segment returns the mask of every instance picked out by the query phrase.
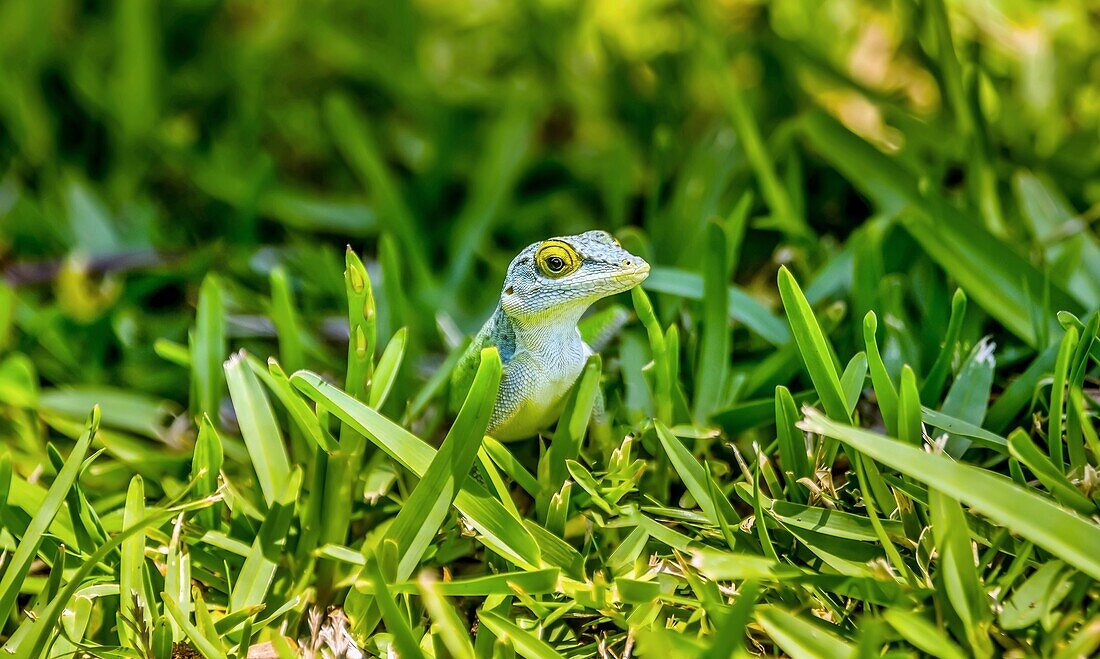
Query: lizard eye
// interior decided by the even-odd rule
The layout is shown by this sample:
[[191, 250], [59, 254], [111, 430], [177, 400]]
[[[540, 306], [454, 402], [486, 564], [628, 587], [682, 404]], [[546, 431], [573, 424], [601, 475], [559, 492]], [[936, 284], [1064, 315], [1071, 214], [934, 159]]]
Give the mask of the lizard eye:
[[581, 263], [581, 258], [569, 244], [559, 240], [545, 240], [536, 253], [535, 259], [541, 273], [545, 276], [552, 278], [559, 278], [567, 275], [577, 270]]

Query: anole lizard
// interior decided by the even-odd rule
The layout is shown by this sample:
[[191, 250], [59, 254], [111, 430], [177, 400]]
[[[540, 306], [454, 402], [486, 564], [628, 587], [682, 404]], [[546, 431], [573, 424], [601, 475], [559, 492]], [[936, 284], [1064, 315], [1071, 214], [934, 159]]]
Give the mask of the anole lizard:
[[503, 365], [502, 380], [487, 433], [502, 442], [532, 437], [557, 419], [566, 395], [580, 374], [592, 350], [582, 339], [577, 327], [578, 321], [591, 304], [602, 298], [629, 290], [643, 281], [651, 268], [645, 260], [627, 251], [609, 234], [603, 231], [589, 231], [578, 235], [556, 237], [531, 244], [517, 255], [508, 268], [499, 303], [456, 366], [452, 379], [452, 398], [462, 399], [466, 394], [478, 365], [481, 349], [490, 346], [497, 346]]

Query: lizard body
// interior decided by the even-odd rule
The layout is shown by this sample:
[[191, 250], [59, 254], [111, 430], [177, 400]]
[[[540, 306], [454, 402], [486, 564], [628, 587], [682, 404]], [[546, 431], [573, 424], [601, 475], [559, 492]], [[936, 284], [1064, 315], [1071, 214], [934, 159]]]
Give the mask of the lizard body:
[[578, 235], [557, 237], [534, 243], [519, 253], [509, 266], [498, 305], [456, 366], [452, 382], [452, 398], [460, 401], [466, 394], [477, 366], [481, 348], [497, 346], [503, 365], [502, 381], [488, 430], [489, 434], [502, 441], [531, 437], [554, 422], [560, 413], [566, 395], [578, 377], [592, 351], [582, 339], [576, 325], [590, 305], [601, 298], [628, 290], [645, 279], [649, 271], [648, 263], [623, 249], [615, 239], [604, 231], [590, 231]]

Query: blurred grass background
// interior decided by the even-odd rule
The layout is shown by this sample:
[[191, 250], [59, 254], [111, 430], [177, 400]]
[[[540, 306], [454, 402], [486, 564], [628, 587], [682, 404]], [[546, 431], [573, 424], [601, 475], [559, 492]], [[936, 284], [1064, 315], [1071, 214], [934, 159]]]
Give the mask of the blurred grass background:
[[[822, 388], [804, 374], [775, 282], [781, 265], [796, 273], [840, 356], [865, 349], [864, 314], [879, 313], [883, 365], [896, 383], [908, 364], [921, 378], [923, 403], [1000, 433], [1044, 419], [1062, 328], [1100, 308], [1100, 14], [1095, 2], [1010, 0], [694, 2], [605, 0], [352, 2], [5, 0], [0, 7], [0, 430], [17, 482], [57, 473], [45, 443], [75, 437], [92, 403], [101, 403], [109, 455], [83, 476], [85, 490], [116, 531], [131, 478], [141, 473], [149, 498], [174, 497], [187, 484], [202, 411], [226, 434], [226, 470], [252, 474], [220, 372], [228, 347], [278, 357], [287, 373], [305, 367], [341, 380], [348, 333], [344, 246], [362, 255], [375, 286], [379, 338], [408, 326], [403, 365], [383, 408], [435, 444], [445, 417], [430, 380], [450, 352], [490, 313], [510, 257], [533, 240], [596, 228], [608, 229], [657, 266], [648, 284], [661, 323], [683, 332], [683, 398], [694, 401], [692, 420], [675, 411], [667, 420], [717, 427], [743, 447], [775, 440], [773, 387]], [[665, 401], [642, 374], [653, 337], [634, 324], [624, 333], [605, 369], [619, 421], [640, 424]], [[731, 372], [712, 378], [704, 366], [703, 316], [704, 280], [731, 283], [732, 338], [719, 353]], [[215, 318], [225, 310], [226, 346], [194, 347], [205, 331], [199, 293], [204, 281], [218, 291]], [[981, 403], [943, 402], [947, 384], [964, 375]], [[712, 254], [717, 225], [728, 248], [717, 278], [702, 273]], [[958, 287], [972, 302], [951, 335], [952, 294]], [[1095, 364], [1085, 356], [1078, 388], [1095, 396]], [[700, 454], [739, 471], [731, 455], [704, 442]], [[1031, 386], [997, 408], [1006, 386], [1019, 379]], [[357, 531], [369, 528], [375, 511], [356, 510]], [[210, 369], [188, 368], [196, 354], [214, 358]], [[994, 471], [1010, 471], [993, 453], [981, 455]], [[50, 590], [41, 571], [28, 588]], [[996, 345], [996, 368], [988, 360], [987, 335]], [[227, 531], [250, 543], [254, 528]], [[8, 550], [18, 534], [0, 535]]]
[[[172, 259], [165, 275], [78, 301], [60, 296], [60, 313], [91, 327], [89, 357], [111, 347], [110, 319], [187, 308], [200, 273], [214, 263], [241, 275], [255, 275], [282, 261], [320, 292], [336, 288], [339, 254], [345, 242], [372, 252], [380, 231], [392, 234], [413, 286], [427, 304], [458, 315], [468, 330], [496, 296], [495, 283], [508, 256], [534, 239], [592, 228], [644, 227], [659, 263], [691, 265], [708, 218], [725, 214], [745, 189], [757, 192], [737, 280], [773, 282], [774, 262], [805, 258], [812, 267], [876, 212], [856, 172], [856, 154], [830, 151], [798, 129], [808, 113], [821, 109], [891, 157], [915, 181], [972, 210], [992, 233], [1024, 255], [1063, 237], [1031, 225], [1011, 182], [1021, 170], [1039, 174], [1090, 224], [1097, 213], [1100, 115], [1095, 7], [1079, 2], [950, 3], [951, 32], [940, 3], [713, 2], [694, 9], [676, 2], [512, 2], [316, 3], [273, 2], [5, 2], [0, 13], [0, 88], [3, 260], [9, 281], [54, 279], [39, 264], [78, 254], [103, 270]], [[79, 376], [155, 388], [144, 368], [103, 373]], [[158, 327], [141, 319], [136, 332]]]

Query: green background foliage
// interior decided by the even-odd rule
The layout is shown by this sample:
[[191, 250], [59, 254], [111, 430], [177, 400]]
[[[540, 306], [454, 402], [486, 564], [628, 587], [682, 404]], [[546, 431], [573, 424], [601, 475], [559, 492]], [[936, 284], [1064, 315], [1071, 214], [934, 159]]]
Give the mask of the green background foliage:
[[[250, 646], [287, 656], [311, 652], [452, 656], [876, 656], [881, 654], [1089, 656], [1100, 644], [1100, 440], [1097, 436], [1100, 305], [1100, 25], [1089, 2], [616, 0], [347, 2], [7, 0], [0, 7], [0, 638], [14, 656], [247, 656]], [[570, 396], [561, 422], [541, 440], [504, 444], [483, 436], [502, 367], [490, 350], [469, 391], [448, 392], [448, 376], [465, 344], [495, 304], [509, 259], [532, 240], [603, 227], [655, 266], [643, 289], [599, 305], [580, 328], [599, 351]], [[608, 423], [588, 425], [597, 386], [607, 401]], [[322, 641], [321, 625], [348, 630]]]

